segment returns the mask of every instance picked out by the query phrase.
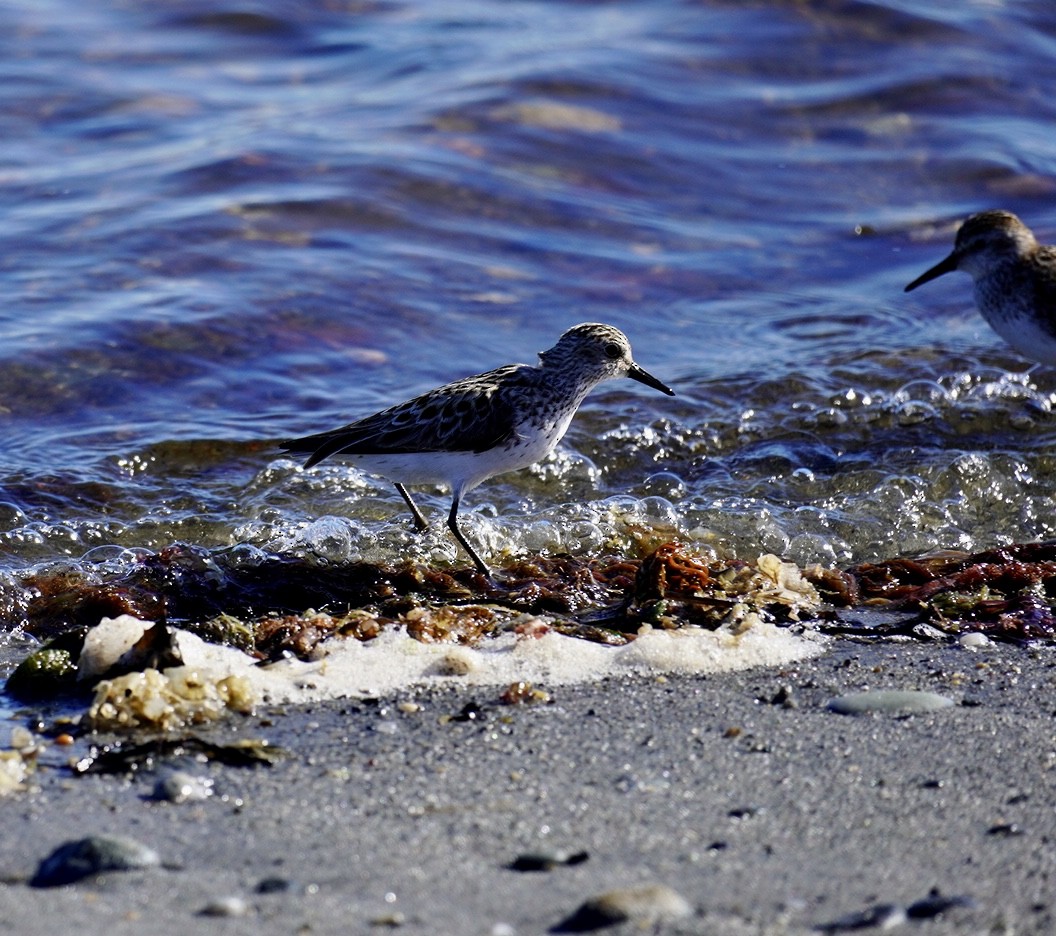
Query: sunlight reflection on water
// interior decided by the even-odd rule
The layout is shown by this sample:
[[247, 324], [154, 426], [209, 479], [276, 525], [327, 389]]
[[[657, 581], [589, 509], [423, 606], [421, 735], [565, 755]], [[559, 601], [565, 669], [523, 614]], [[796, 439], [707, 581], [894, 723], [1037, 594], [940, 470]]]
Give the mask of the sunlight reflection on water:
[[[419, 547], [423, 558], [456, 559], [446, 539], [412, 547], [399, 499], [385, 483], [328, 467], [302, 476], [273, 446], [281, 437], [329, 428], [455, 377], [533, 356], [576, 321], [607, 320], [627, 331], [639, 360], [679, 392], [659, 400], [610, 384], [588, 400], [558, 461], [489, 484], [474, 495], [467, 522], [511, 550], [629, 548], [635, 523], [669, 523], [679, 535], [748, 552], [774, 548], [802, 561], [842, 562], [952, 545], [973, 547], [1053, 535], [1052, 372], [1028, 369], [974, 314], [967, 281], [954, 277], [926, 296], [902, 296], [902, 285], [949, 249], [953, 219], [996, 203], [1017, 211], [1041, 233], [1055, 231], [1051, 94], [1054, 17], [1045, 3], [728, 4], [409, 3], [283, 8], [259, 14], [213, 4], [85, 5], [11, 3], [0, 13], [6, 158], [0, 413], [6, 421], [0, 547], [8, 571], [105, 546], [157, 549], [177, 539], [208, 545], [310, 543], [318, 523], [350, 558]], [[443, 510], [444, 496], [426, 492], [431, 509]]]

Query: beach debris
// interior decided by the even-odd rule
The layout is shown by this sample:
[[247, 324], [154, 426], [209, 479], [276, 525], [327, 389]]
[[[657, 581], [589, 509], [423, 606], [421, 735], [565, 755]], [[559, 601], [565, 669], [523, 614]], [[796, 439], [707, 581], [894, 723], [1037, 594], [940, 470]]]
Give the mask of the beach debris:
[[71, 768], [78, 774], [133, 774], [141, 770], [153, 769], [161, 761], [172, 758], [195, 757], [234, 767], [270, 766], [287, 755], [283, 749], [261, 739], [242, 739], [226, 744], [220, 744], [194, 736], [186, 736], [181, 738], [163, 737], [137, 743], [120, 740], [90, 747], [88, 754], [74, 763]]
[[88, 629], [81, 647], [77, 665], [77, 677], [80, 682], [92, 683], [105, 676], [112, 678], [150, 668], [160, 670], [182, 665], [183, 659], [172, 630], [163, 623], [145, 621], [130, 615], [123, 615], [116, 618], [104, 618], [94, 627]]
[[77, 665], [75, 653], [68, 648], [54, 645], [67, 639], [65, 635], [32, 653], [22, 660], [6, 681], [5, 691], [14, 698], [26, 702], [51, 699], [74, 691], [76, 687]]
[[[249, 561], [243, 551], [178, 544], [139, 556], [132, 565], [102, 581], [97, 571], [90, 578], [71, 563], [56, 563], [28, 575], [23, 582], [35, 593], [22, 622], [27, 634], [55, 638], [25, 660], [8, 681], [9, 692], [21, 699], [45, 699], [78, 689], [71, 678], [73, 666], [83, 679], [112, 675], [97, 662], [80, 663], [81, 645], [102, 617], [121, 619], [130, 608], [140, 620], [165, 622], [149, 627], [121, 653], [102, 658], [128, 669], [165, 669], [177, 661], [184, 630], [270, 661], [317, 659], [321, 642], [341, 636], [370, 642], [386, 630], [399, 629], [420, 641], [475, 646], [506, 632], [535, 637], [549, 632], [615, 646], [635, 641], [646, 625], [659, 630], [699, 627], [743, 634], [761, 620], [793, 625], [810, 619], [823, 634], [932, 640], [978, 632], [992, 639], [1056, 639], [1056, 575], [1056, 542], [1014, 545], [974, 554], [952, 552], [860, 564], [848, 569], [800, 568], [768, 553], [752, 561], [719, 557], [709, 548], [664, 541], [641, 558], [605, 555], [590, 558], [540, 555], [512, 559], [492, 581], [483, 581], [473, 570], [432, 568], [407, 562], [393, 566], [359, 562], [322, 565], [300, 558], [255, 552]], [[966, 649], [982, 645], [966, 639]]]
[[507, 867], [511, 870], [522, 872], [540, 872], [549, 871], [562, 866], [572, 866], [586, 862], [589, 858], [589, 853], [584, 850], [572, 852], [565, 850], [525, 853], [516, 857]]
[[154, 800], [179, 804], [208, 799], [213, 793], [213, 782], [211, 778], [193, 774], [183, 770], [166, 770], [156, 780], [152, 796]]
[[150, 588], [140, 588], [123, 578], [105, 582], [99, 582], [87, 576], [85, 572], [71, 565], [55, 563], [28, 574], [23, 580], [23, 585], [32, 595], [27, 608], [26, 633], [44, 640], [65, 633], [72, 628], [94, 626], [101, 618], [129, 615], [150, 621], [162, 616], [165, 610], [163, 593]]
[[993, 641], [987, 635], [977, 631], [974, 631], [961, 634], [957, 641], [962, 648], [969, 650], [973, 650], [982, 649], [993, 645]]
[[88, 726], [97, 731], [143, 728], [165, 732], [218, 719], [230, 711], [250, 714], [258, 702], [254, 689], [246, 677], [234, 674], [215, 679], [203, 677], [197, 669], [189, 666], [181, 666], [161, 671], [149, 669], [102, 681], [97, 685], [94, 698], [87, 712]]
[[798, 620], [801, 613], [808, 617], [821, 604], [818, 592], [794, 564], [786, 562], [771, 554], [761, 555], [755, 562], [707, 560], [693, 555], [680, 543], [673, 541], [661, 545], [643, 560], [635, 580], [633, 604], [626, 614], [629, 620], [670, 629], [690, 625], [714, 628], [725, 626], [733, 631], [759, 613], [769, 614], [781, 620]]
[[[679, 614], [688, 615], [684, 623], [718, 627], [737, 603], [791, 620], [817, 605], [817, 593], [794, 565], [769, 555], [752, 562], [718, 560], [707, 550], [700, 556], [679, 542], [665, 543], [641, 560], [620, 556], [589, 557], [537, 556], [513, 560], [494, 581], [482, 584], [472, 570], [442, 570], [407, 564], [392, 566], [356, 562], [324, 567], [299, 559], [262, 553], [251, 563], [232, 552], [178, 544], [141, 557], [132, 568], [108, 582], [88, 582], [61, 569], [37, 572], [32, 588], [53, 598], [64, 595], [62, 615], [57, 613], [53, 602], [30, 602], [25, 625], [28, 634], [63, 632], [78, 623], [94, 626], [103, 618], [127, 618], [122, 605], [116, 614], [98, 592], [133, 592], [144, 597], [135, 608], [149, 607], [153, 613], [132, 615], [143, 621], [165, 621], [202, 637], [274, 660], [290, 654], [306, 660], [322, 640], [338, 635], [370, 640], [386, 627], [401, 626], [418, 640], [472, 643], [541, 615], [568, 634], [608, 642], [626, 641], [613, 627], [631, 633], [640, 622], [679, 627]], [[95, 662], [81, 674], [105, 674]], [[598, 622], [590, 618], [601, 609], [609, 609]]]
[[253, 624], [242, 625], [254, 635], [252, 651], [271, 661], [292, 657], [310, 659], [318, 645], [325, 640], [335, 636], [342, 636], [364, 641], [376, 638], [384, 626], [390, 626], [395, 622], [363, 609], [352, 609], [346, 614], [335, 615], [310, 609], [301, 614], [268, 615]]
[[1025, 831], [1022, 827], [1015, 823], [999, 823], [990, 827], [986, 830], [986, 834], [991, 836], [1009, 838], [1024, 836]]
[[478, 702], [471, 700], [462, 706], [459, 712], [453, 715], [441, 715], [439, 720], [440, 724], [475, 722], [482, 722], [485, 718], [485, 708]]
[[965, 894], [949, 896], [943, 895], [938, 888], [932, 888], [927, 896], [915, 902], [907, 907], [906, 914], [910, 920], [922, 920], [935, 918], [953, 909], [976, 909], [979, 905], [974, 898]]
[[530, 681], [519, 680], [507, 686], [499, 696], [500, 703], [506, 705], [517, 705], [546, 703], [551, 701], [550, 694], [544, 690], [536, 688]]
[[473, 645], [495, 630], [503, 615], [509, 617], [509, 610], [504, 608], [501, 614], [485, 605], [461, 605], [421, 606], [412, 609], [400, 618], [408, 635], [422, 643], [447, 642]]
[[477, 660], [470, 653], [456, 647], [439, 657], [430, 667], [428, 671], [431, 675], [457, 677], [466, 676], [477, 668]]
[[906, 923], [907, 917], [905, 909], [894, 904], [875, 904], [863, 910], [850, 913], [835, 920], [820, 925], [816, 928], [821, 932], [830, 933], [853, 932], [867, 929], [886, 930], [893, 929]]
[[[755, 660], [812, 654], [821, 648], [796, 621], [816, 599], [796, 568], [769, 555], [753, 563], [730, 563], [696, 555], [676, 544], [664, 544], [639, 582], [651, 583], [645, 592], [635, 586], [638, 566], [624, 559], [608, 562], [543, 557], [486, 586], [488, 599], [442, 603], [425, 594], [417, 577], [416, 593], [395, 593], [369, 607], [278, 616], [274, 611], [257, 620], [261, 642], [251, 655], [238, 648], [212, 645], [172, 622], [145, 622], [127, 616], [104, 621], [86, 633], [70, 660], [76, 661], [85, 686], [102, 676], [81, 727], [91, 731], [175, 731], [234, 713], [247, 713], [261, 701], [306, 696], [342, 683], [355, 693], [373, 691], [368, 684], [409, 679], [499, 684], [503, 704], [546, 702], [547, 692], [528, 683], [558, 684], [605, 671], [699, 672]], [[596, 647], [564, 648], [569, 634], [584, 642], [615, 645], [619, 653]], [[609, 602], [619, 586], [624, 597], [593, 620], [599, 597]], [[561, 588], [551, 579], [544, 588], [536, 577], [541, 569], [552, 571]], [[539, 611], [539, 607], [564, 604], [565, 611]], [[226, 631], [244, 633], [246, 628], [227, 622]], [[122, 668], [158, 664], [114, 676]]]
[[906, 907], [892, 903], [879, 903], [817, 926], [818, 931], [828, 933], [852, 932], [869, 929], [887, 930], [902, 926], [908, 922], [932, 919], [954, 909], [975, 909], [978, 903], [969, 895], [944, 896], [937, 888], [932, 888], [926, 896]]
[[[1017, 544], [972, 554], [958, 551], [947, 551], [919, 558], [899, 558], [854, 566], [845, 573], [853, 582], [854, 600], [848, 603], [912, 612], [917, 620], [931, 624], [934, 636], [957, 635], [967, 630], [978, 631], [1002, 640], [1056, 639], [1056, 599], [1049, 596], [1056, 595], [1056, 542]], [[912, 636], [925, 636], [917, 630]]]
[[27, 729], [20, 726], [12, 729], [10, 749], [0, 751], [0, 796], [18, 792], [23, 792], [29, 789], [28, 780], [36, 769], [38, 755], [41, 749]]
[[236, 895], [229, 895], [213, 899], [198, 911], [198, 916], [215, 917], [239, 917], [247, 915], [250, 911], [249, 905], [245, 899]]
[[803, 568], [803, 575], [815, 588], [822, 601], [833, 607], [857, 607], [861, 602], [858, 581], [852, 573], [835, 568], [824, 567], [816, 563]]
[[25, 700], [40, 700], [66, 693], [81, 691], [104, 676], [113, 677], [150, 668], [163, 669], [181, 665], [183, 661], [174, 630], [161, 623], [149, 622], [127, 614], [114, 618], [105, 617], [93, 627], [80, 626], [55, 638], [23, 660], [7, 682], [6, 690], [16, 697]]
[[17, 792], [23, 792], [28, 789], [27, 780], [36, 768], [36, 754], [27, 755], [20, 751], [5, 750], [0, 752], [0, 796], [6, 795]]
[[777, 689], [768, 697], [762, 697], [757, 700], [762, 703], [781, 707], [789, 710], [798, 708], [799, 706], [793, 687], [787, 683], [783, 683], [778, 685]]
[[662, 884], [651, 884], [642, 886], [612, 890], [588, 899], [571, 915], [550, 929], [555, 933], [587, 932], [613, 925], [630, 921], [643, 928], [670, 922], [689, 916], [693, 913], [693, 908], [683, 897], [670, 887]]
[[303, 891], [303, 885], [300, 885], [292, 879], [278, 876], [272, 876], [261, 879], [255, 887], [255, 892], [259, 894], [283, 894], [299, 891]]
[[[45, 698], [77, 689], [72, 672], [84, 687], [99, 680], [86, 724], [92, 730], [143, 728], [164, 731], [221, 717], [226, 711], [247, 712], [255, 705], [249, 679], [229, 675], [246, 669], [232, 659], [225, 678], [205, 676], [225, 672], [212, 661], [197, 670], [191, 663], [209, 658], [194, 641], [215, 639], [264, 663], [295, 659], [326, 664], [320, 644], [339, 636], [369, 643], [385, 631], [399, 631], [420, 643], [445, 645], [451, 650], [433, 661], [428, 675], [474, 674], [480, 660], [462, 651], [505, 633], [527, 640], [558, 634], [620, 647], [641, 638], [651, 627], [663, 630], [699, 626], [742, 634], [762, 618], [789, 622], [811, 613], [818, 595], [794, 565], [766, 555], [752, 563], [717, 560], [709, 550], [698, 556], [679, 542], [664, 543], [642, 561], [619, 557], [536, 556], [512, 562], [496, 580], [480, 585], [479, 577], [409, 565], [391, 568], [363, 563], [344, 564], [337, 576], [331, 570], [261, 553], [253, 563], [235, 559], [231, 553], [178, 545], [139, 558], [122, 579], [122, 587], [153, 591], [169, 617], [152, 622], [128, 615], [107, 618], [55, 640], [17, 670], [10, 687], [25, 697]], [[290, 606], [310, 593], [312, 598], [325, 598], [329, 610], [316, 612], [312, 605], [245, 616], [246, 606]], [[505, 702], [545, 701], [538, 691], [522, 687], [506, 693]], [[77, 599], [96, 607], [86, 593], [91, 584], [77, 580]]]
[[904, 714], [935, 711], [950, 707], [955, 704], [951, 698], [931, 692], [919, 690], [869, 690], [849, 693], [833, 698], [827, 705], [830, 710], [839, 714], [858, 715], [874, 713], [887, 714]]
[[148, 869], [160, 866], [160, 857], [156, 851], [130, 838], [113, 836], [94, 835], [81, 839], [67, 842], [59, 846], [41, 862], [34, 876], [29, 882], [30, 886], [43, 888], [70, 884], [100, 873]]
[[222, 613], [204, 621], [193, 625], [193, 632], [207, 642], [238, 649], [248, 654], [257, 653], [257, 641], [253, 626], [232, 614]]

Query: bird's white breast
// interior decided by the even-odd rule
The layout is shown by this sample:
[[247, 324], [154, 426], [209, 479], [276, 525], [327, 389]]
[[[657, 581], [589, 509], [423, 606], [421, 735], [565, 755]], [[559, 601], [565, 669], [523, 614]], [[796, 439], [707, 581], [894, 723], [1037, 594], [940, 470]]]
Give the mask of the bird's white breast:
[[993, 330], [1013, 348], [1026, 357], [1049, 364], [1056, 364], [1056, 336], [1040, 317], [1047, 315], [1050, 321], [1056, 316], [1056, 310], [1035, 307], [1035, 291], [1024, 288], [1014, 281], [1010, 284], [1008, 280], [995, 277], [980, 277], [975, 284], [975, 299], [980, 312]]
[[526, 467], [546, 457], [565, 433], [573, 414], [569, 413], [558, 421], [541, 427], [523, 424], [511, 443], [478, 453], [461, 451], [434, 451], [415, 453], [353, 455], [341, 454], [334, 456], [355, 465], [367, 473], [381, 475], [391, 481], [409, 485], [442, 484], [468, 491], [493, 476]]

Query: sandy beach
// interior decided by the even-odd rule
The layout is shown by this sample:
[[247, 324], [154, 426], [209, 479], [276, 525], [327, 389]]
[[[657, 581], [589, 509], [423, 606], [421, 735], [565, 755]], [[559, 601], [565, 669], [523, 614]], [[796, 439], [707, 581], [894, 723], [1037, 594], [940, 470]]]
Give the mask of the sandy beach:
[[[787, 667], [698, 677], [630, 678], [552, 690], [549, 704], [501, 705], [494, 689], [406, 691], [393, 698], [293, 706], [228, 720], [201, 735], [221, 744], [247, 738], [265, 739], [287, 753], [269, 768], [162, 763], [132, 776], [76, 774], [57, 765], [67, 756], [51, 747], [29, 791], [0, 801], [1, 917], [11, 932], [109, 934], [152, 932], [363, 933], [389, 928], [405, 934], [541, 934], [567, 921], [584, 901], [606, 892], [663, 884], [686, 900], [690, 913], [650, 925], [647, 912], [603, 932], [772, 934], [849, 931], [871, 919], [914, 933], [1051, 933], [1056, 824], [1052, 806], [1054, 656], [1052, 650], [994, 645], [975, 651], [931, 644], [840, 641], [822, 656]], [[124, 835], [158, 852], [158, 868], [99, 875], [59, 887], [29, 887], [39, 862], [61, 843], [91, 835]], [[867, 689], [923, 689], [950, 697], [955, 705], [931, 713], [846, 716], [827, 708], [834, 696]], [[213, 796], [181, 803], [154, 799], [157, 773], [180, 767], [212, 783]], [[509, 866], [530, 854], [554, 860], [549, 870], [517, 871]]]

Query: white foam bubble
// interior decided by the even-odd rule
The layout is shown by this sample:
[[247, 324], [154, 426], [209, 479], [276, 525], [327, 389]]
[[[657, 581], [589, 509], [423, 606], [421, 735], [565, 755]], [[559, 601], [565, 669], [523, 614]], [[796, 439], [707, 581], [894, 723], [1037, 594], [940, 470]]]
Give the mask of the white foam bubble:
[[208, 644], [188, 633], [179, 633], [178, 641], [186, 663], [210, 678], [220, 679], [233, 674], [249, 679], [260, 701], [270, 703], [299, 703], [323, 699], [390, 695], [417, 686], [500, 686], [523, 680], [543, 686], [569, 685], [625, 675], [700, 674], [784, 664], [819, 654], [825, 646], [823, 638], [756, 620], [736, 634], [722, 629], [713, 631], [690, 627], [678, 630], [647, 630], [626, 646], [608, 646], [544, 630], [541, 636], [526, 637], [507, 634], [485, 641], [477, 648], [441, 643], [421, 643], [397, 629], [385, 631], [374, 640], [334, 639], [321, 644], [313, 661], [289, 659], [262, 667], [240, 651]]

